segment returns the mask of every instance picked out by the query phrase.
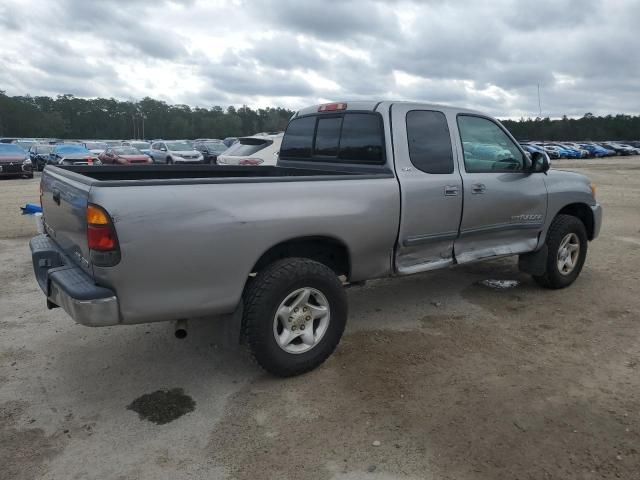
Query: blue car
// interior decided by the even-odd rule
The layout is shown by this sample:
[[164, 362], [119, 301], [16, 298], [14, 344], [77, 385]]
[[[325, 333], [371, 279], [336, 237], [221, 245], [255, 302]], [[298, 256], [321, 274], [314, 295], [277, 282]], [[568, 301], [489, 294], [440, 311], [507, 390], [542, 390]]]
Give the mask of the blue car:
[[58, 165], [99, 165], [101, 164], [100, 160], [83, 145], [73, 144], [58, 144], [49, 155], [49, 164]]
[[574, 159], [578, 159], [582, 158], [582, 155], [580, 151], [573, 149], [567, 147], [559, 144], [552, 144], [550, 145], [558, 149], [559, 149], [561, 157], [562, 158]]
[[531, 153], [547, 153], [543, 148], [528, 144], [521, 144], [521, 145], [526, 152]]
[[591, 153], [594, 157], [598, 158], [615, 155], [615, 152], [604, 148], [600, 146], [592, 144], [581, 144], [580, 146]]

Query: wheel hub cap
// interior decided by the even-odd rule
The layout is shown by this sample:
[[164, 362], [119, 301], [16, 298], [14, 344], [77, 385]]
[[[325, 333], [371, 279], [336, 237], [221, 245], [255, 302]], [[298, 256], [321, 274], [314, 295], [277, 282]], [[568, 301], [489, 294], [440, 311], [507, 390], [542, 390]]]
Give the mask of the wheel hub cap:
[[288, 353], [298, 354], [306, 352], [313, 348], [321, 341], [328, 327], [330, 319], [330, 313], [329, 304], [325, 296], [317, 289], [307, 287], [296, 290], [287, 295], [276, 311], [273, 323], [273, 331], [274, 337], [279, 347]]
[[561, 241], [558, 249], [557, 262], [558, 271], [563, 275], [567, 275], [573, 272], [577, 264], [580, 252], [580, 241], [578, 237], [575, 233], [569, 233]]

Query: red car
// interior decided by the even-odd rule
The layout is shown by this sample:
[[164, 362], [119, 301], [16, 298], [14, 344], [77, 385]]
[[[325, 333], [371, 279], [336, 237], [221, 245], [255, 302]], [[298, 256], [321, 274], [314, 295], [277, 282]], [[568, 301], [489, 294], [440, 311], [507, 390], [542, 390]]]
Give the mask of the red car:
[[144, 154], [134, 147], [126, 146], [114, 146], [106, 149], [103, 153], [99, 155], [99, 158], [104, 165], [126, 165], [149, 164], [153, 163], [151, 158], [147, 155]]

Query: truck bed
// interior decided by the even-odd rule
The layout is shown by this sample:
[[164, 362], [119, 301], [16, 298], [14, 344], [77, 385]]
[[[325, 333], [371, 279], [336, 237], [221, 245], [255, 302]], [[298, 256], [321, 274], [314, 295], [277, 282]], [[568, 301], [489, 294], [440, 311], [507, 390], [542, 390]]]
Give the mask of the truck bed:
[[46, 167], [59, 173], [68, 172], [78, 175], [70, 175], [77, 181], [87, 184], [94, 184], [98, 182], [103, 186], [146, 185], [176, 183], [234, 183], [284, 181], [359, 179], [368, 178], [393, 177], [391, 170], [377, 168], [339, 169], [320, 165], [316, 168], [301, 168], [277, 166], [230, 166], [208, 165], [142, 165], [140, 166], [66, 166]]

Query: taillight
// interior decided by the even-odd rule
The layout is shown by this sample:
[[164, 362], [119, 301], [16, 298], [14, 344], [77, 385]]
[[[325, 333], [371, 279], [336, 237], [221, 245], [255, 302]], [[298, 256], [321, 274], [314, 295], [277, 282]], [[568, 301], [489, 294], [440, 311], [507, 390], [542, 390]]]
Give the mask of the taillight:
[[106, 252], [118, 250], [119, 248], [117, 237], [111, 219], [108, 214], [103, 208], [96, 205], [89, 204], [87, 208], [87, 231], [88, 245], [91, 250]]
[[252, 166], [256, 166], [261, 164], [265, 161], [259, 158], [247, 158], [239, 160], [238, 165]]
[[91, 157], [88, 157], [87, 160], [88, 165], [93, 165], [94, 161], [95, 160]]

